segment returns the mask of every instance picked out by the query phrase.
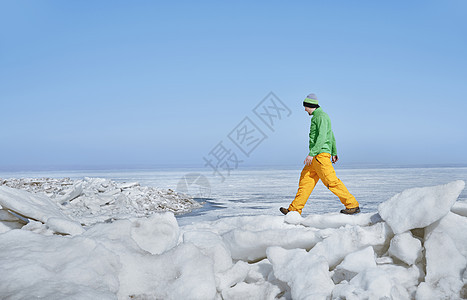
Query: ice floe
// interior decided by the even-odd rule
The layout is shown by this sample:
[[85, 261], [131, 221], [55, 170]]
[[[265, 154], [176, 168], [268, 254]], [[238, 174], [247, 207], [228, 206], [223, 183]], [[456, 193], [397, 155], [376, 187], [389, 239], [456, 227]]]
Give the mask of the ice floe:
[[394, 196], [387, 201], [380, 204], [378, 210], [380, 215], [391, 227], [395, 234], [401, 233], [416, 228], [422, 228], [431, 224], [440, 219], [448, 213], [454, 204], [465, 185], [464, 181], [459, 180], [440, 186], [408, 189]]
[[142, 186], [136, 182], [120, 183], [109, 179], [99, 178], [86, 178], [78, 180], [72, 180], [68, 178], [22, 178], [0, 179], [0, 205], [16, 213], [23, 212], [31, 219], [43, 222], [52, 217], [57, 217], [63, 219], [71, 219], [85, 225], [90, 225], [95, 223], [131, 217], [140, 217], [149, 216], [154, 213], [168, 211], [178, 214], [188, 212], [202, 206], [190, 197], [170, 190], [163, 190], [152, 187]]

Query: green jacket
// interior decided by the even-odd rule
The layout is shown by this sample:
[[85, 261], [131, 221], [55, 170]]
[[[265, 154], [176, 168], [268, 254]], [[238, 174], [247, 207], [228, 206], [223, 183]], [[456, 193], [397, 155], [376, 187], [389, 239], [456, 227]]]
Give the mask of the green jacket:
[[334, 135], [331, 128], [331, 121], [329, 116], [319, 106], [312, 114], [312, 116], [309, 137], [309, 150], [310, 148], [309, 156], [315, 156], [321, 153], [329, 153], [333, 156], [337, 155], [336, 143]]

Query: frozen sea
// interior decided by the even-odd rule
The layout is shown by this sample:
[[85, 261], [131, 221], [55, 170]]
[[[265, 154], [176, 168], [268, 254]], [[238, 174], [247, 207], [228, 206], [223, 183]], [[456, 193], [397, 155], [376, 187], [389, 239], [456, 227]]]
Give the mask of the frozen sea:
[[[85, 177], [100, 177], [122, 182], [138, 182], [142, 185], [187, 192], [204, 204], [203, 208], [196, 210], [189, 214], [176, 216], [180, 225], [185, 225], [200, 221], [212, 221], [223, 217], [261, 215], [281, 215], [278, 209], [281, 205], [287, 207], [294, 197], [297, 190], [301, 168], [270, 167], [240, 168], [232, 171], [222, 179], [207, 168], [183, 168], [140, 170], [86, 170], [11, 172], [0, 172], [0, 178], [41, 177], [81, 179]], [[414, 187], [425, 187], [443, 184], [457, 180], [467, 181], [467, 167], [423, 167], [401, 168], [382, 167], [378, 168], [343, 168], [336, 164], [335, 168], [337, 175], [357, 199], [363, 212], [377, 212], [377, 206], [403, 190]], [[331, 193], [320, 181], [311, 195], [302, 215], [305, 217], [310, 214], [336, 212], [343, 208], [338, 198]], [[183, 183], [186, 177], [206, 179], [198, 184], [194, 181], [185, 191]], [[458, 201], [467, 200], [467, 190], [463, 190]]]

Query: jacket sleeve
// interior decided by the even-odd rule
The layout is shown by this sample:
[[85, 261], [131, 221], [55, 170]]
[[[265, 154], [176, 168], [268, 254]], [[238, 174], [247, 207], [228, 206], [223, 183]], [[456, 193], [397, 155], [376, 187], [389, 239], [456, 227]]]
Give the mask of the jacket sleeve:
[[330, 125], [325, 118], [320, 117], [316, 122], [316, 126], [317, 126], [315, 134], [317, 134], [318, 135], [314, 137], [314, 142], [312, 139], [312, 135], [310, 131], [310, 149], [309, 156], [315, 156], [320, 153], [320, 151], [323, 147], [326, 141], [326, 132], [327, 132]]
[[331, 154], [332, 156], [336, 156], [337, 154], [336, 142], [335, 137], [333, 131], [332, 133], [332, 142], [331, 140], [332, 145], [331, 150]]

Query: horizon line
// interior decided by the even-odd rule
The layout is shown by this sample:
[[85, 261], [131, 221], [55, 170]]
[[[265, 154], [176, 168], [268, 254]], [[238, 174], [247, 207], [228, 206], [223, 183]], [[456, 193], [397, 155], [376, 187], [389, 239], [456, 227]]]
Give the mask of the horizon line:
[[[193, 169], [202, 170], [204, 169], [212, 171], [209, 167], [198, 164], [117, 164], [89, 165], [70, 165], [65, 164], [61, 165], [56, 165], [12, 166], [0, 167], [0, 172], [10, 173], [31, 172], [48, 172], [83, 171], [134, 171], [141, 170], [155, 171], [159, 169], [164, 170], [170, 170]], [[336, 165], [336, 168], [351, 169], [377, 169], [381, 168], [385, 169], [396, 168], [463, 168], [467, 167], [467, 164], [441, 163], [437, 164], [429, 163], [397, 164], [391, 163], [382, 163], [378, 164], [372, 163], [344, 163]], [[302, 164], [243, 164], [232, 170], [232, 171], [244, 169], [265, 169], [269, 168], [286, 169], [294, 169], [301, 168]]]

